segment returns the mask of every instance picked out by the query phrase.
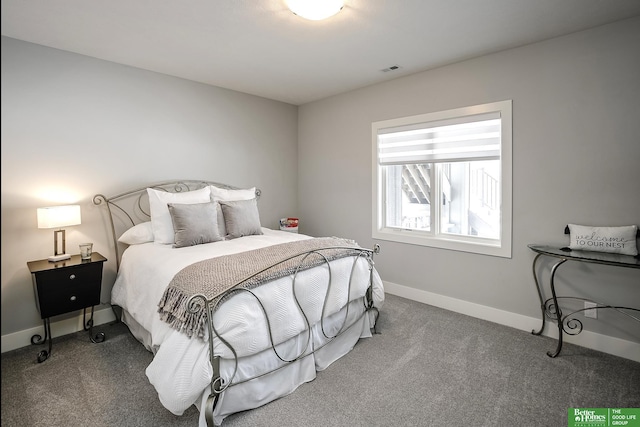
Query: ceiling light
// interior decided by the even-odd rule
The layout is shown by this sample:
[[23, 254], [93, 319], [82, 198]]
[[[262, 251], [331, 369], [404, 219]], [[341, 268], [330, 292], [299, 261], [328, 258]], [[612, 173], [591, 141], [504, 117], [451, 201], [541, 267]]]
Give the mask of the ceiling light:
[[328, 18], [338, 13], [344, 7], [344, 0], [286, 0], [287, 5], [292, 12], [297, 15], [310, 20], [320, 20]]

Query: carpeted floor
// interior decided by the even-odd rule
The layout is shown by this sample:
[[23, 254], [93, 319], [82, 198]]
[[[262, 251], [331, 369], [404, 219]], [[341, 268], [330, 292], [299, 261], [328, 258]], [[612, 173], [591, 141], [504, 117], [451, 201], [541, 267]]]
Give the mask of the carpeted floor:
[[[573, 407], [640, 407], [640, 363], [568, 344], [558, 358], [550, 359], [545, 352], [556, 347], [554, 340], [451, 312], [388, 294], [378, 322], [379, 335], [360, 341], [354, 350], [292, 394], [257, 409], [229, 416], [221, 427], [260, 426], [521, 426], [567, 426], [567, 409]], [[33, 346], [2, 354], [2, 426], [193, 426], [198, 426], [198, 411], [192, 406], [183, 416], [175, 416], [162, 407], [144, 372], [152, 356], [129, 333], [123, 324], [98, 326], [95, 330], [106, 332], [107, 341], [92, 345], [87, 333], [77, 333], [55, 339], [51, 358], [41, 364], [36, 363], [36, 354], [45, 346]]]

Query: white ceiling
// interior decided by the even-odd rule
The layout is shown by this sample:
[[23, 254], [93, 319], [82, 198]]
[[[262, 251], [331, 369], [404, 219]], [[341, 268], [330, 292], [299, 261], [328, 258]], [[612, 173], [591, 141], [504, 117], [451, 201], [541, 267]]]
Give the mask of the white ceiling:
[[[280, 0], [1, 0], [1, 35], [51, 47], [298, 105], [361, 87], [470, 58], [563, 35], [634, 16], [640, 16], [640, 0], [347, 0], [342, 12], [324, 21], [309, 21], [292, 14]], [[391, 72], [380, 71], [394, 65], [401, 67]]]

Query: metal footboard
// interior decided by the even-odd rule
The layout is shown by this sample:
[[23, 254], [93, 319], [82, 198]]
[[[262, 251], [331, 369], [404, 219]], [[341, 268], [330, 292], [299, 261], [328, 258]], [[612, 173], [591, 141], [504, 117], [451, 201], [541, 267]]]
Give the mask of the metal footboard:
[[[274, 372], [316, 352], [346, 331], [371, 311], [375, 312], [374, 333], [377, 333], [375, 326], [379, 311], [374, 307], [373, 294], [373, 257], [380, 252], [380, 247], [377, 243], [372, 249], [368, 249], [357, 247], [326, 248], [313, 250], [295, 255], [270, 266], [240, 281], [220, 298], [208, 299], [203, 295], [199, 294], [191, 296], [187, 303], [189, 311], [196, 313], [203, 309], [207, 309], [207, 324], [209, 336], [209, 353], [213, 374], [210, 384], [210, 390], [204, 411], [208, 427], [214, 427], [214, 413], [220, 397], [224, 391], [233, 386], [251, 380], [247, 379], [237, 382], [233, 380], [238, 370], [238, 354], [231, 344], [227, 341], [218, 332], [213, 321], [213, 314], [221, 304], [234, 294], [240, 292], [247, 292], [255, 298], [262, 310], [268, 329], [270, 346], [273, 353], [285, 364], [261, 376]], [[306, 343], [302, 351], [295, 358], [285, 358], [278, 354], [276, 347], [278, 343], [274, 342], [269, 314], [260, 300], [251, 290], [239, 287], [246, 281], [293, 258], [300, 257], [300, 261], [291, 279], [294, 300], [305, 322]], [[362, 302], [364, 309], [363, 313], [348, 324], [350, 301], [346, 301], [344, 318], [338, 332], [334, 334], [329, 334], [325, 331], [324, 322], [328, 297], [331, 288], [332, 268], [330, 262], [322, 253], [325, 249], [338, 249], [356, 253], [353, 259], [348, 285], [347, 296], [349, 296], [357, 263], [363, 259], [368, 262], [369, 274], [369, 283], [364, 296], [359, 298]], [[320, 321], [320, 328], [323, 334], [329, 340], [322, 346], [309, 350], [312, 326], [302, 308], [296, 294], [296, 281], [298, 274], [304, 267], [306, 260], [312, 256], [319, 256], [323, 258], [329, 272], [327, 290], [324, 299]], [[220, 340], [230, 351], [233, 355], [235, 367], [230, 379], [223, 379], [220, 367], [220, 356], [214, 353], [214, 337]]]

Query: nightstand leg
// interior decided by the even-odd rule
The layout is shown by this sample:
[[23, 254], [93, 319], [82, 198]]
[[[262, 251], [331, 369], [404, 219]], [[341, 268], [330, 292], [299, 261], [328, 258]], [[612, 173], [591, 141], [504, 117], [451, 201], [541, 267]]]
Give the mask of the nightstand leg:
[[48, 351], [44, 350], [40, 351], [37, 358], [37, 362], [41, 363], [48, 359], [51, 353], [52, 349], [52, 340], [50, 326], [50, 320], [51, 319], [47, 318], [43, 320], [44, 326], [44, 332], [45, 334], [44, 339], [38, 334], [36, 334], [31, 337], [31, 341], [32, 345], [37, 345], [41, 344], [45, 341], [48, 341]]
[[101, 332], [93, 336], [93, 320], [94, 308], [92, 305], [91, 310], [91, 317], [87, 322], [86, 317], [86, 308], [83, 309], [83, 314], [84, 330], [89, 332], [90, 338], [93, 343], [99, 343], [104, 342], [106, 338], [105, 333]]

